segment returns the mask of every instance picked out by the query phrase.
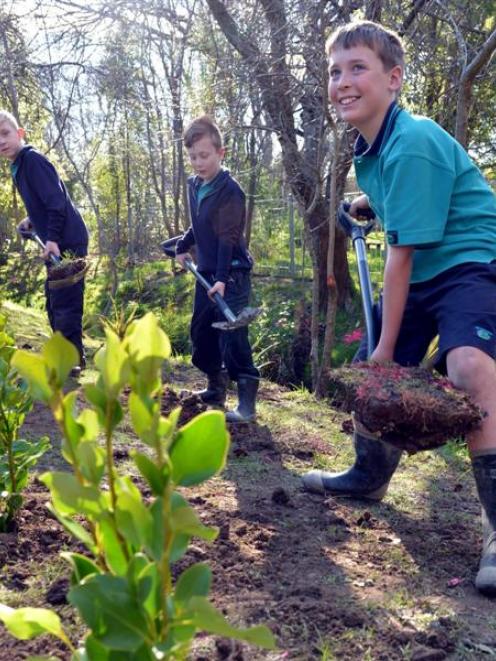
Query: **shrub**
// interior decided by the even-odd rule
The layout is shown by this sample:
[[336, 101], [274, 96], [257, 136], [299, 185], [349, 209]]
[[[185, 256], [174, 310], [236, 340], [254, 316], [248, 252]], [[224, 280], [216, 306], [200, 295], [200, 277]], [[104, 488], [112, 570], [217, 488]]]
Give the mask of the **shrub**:
[[24, 421], [26, 414], [31, 410], [33, 403], [28, 390], [26, 382], [21, 380], [16, 370], [12, 368], [11, 363], [12, 356], [15, 349], [13, 340], [5, 331], [5, 318], [0, 314], [0, 532], [11, 531], [15, 526], [15, 520], [16, 514], [22, 504], [22, 498], [21, 491], [26, 487], [29, 477], [29, 471], [49, 447], [49, 441], [46, 436], [36, 442], [18, 438], [19, 431]]
[[[76, 392], [63, 394], [62, 386], [71, 368], [78, 360], [76, 349], [57, 332], [45, 345], [41, 356], [17, 351], [12, 361], [30, 384], [36, 397], [49, 405], [64, 436], [62, 451], [74, 473], [50, 472], [40, 476], [51, 492], [51, 510], [68, 531], [87, 547], [88, 555], [69, 552], [61, 554], [72, 566], [72, 586], [67, 598], [78, 610], [89, 631], [79, 649], [69, 640], [56, 613], [45, 609], [0, 607], [0, 617], [12, 633], [20, 638], [30, 638], [42, 633], [49, 633], [61, 639], [71, 649], [73, 661], [117, 659], [121, 661], [151, 661], [161, 659], [185, 659], [197, 630], [240, 639], [269, 648], [274, 648], [274, 638], [267, 628], [234, 629], [207, 600], [212, 572], [206, 563], [195, 563], [182, 572], [174, 584], [171, 566], [185, 555], [192, 536], [212, 541], [219, 531], [204, 525], [176, 487], [198, 485], [222, 470], [227, 456], [229, 439], [223, 414], [218, 411], [205, 412], [178, 429], [179, 408], [166, 417], [160, 415], [161, 364], [170, 354], [170, 344], [151, 312], [143, 318], [132, 322], [122, 340], [107, 326], [105, 344], [94, 359], [100, 375], [96, 383], [86, 386], [85, 395], [92, 406], [77, 414], [75, 410]], [[137, 468], [152, 495], [147, 500], [129, 477], [119, 472], [113, 461], [113, 433], [123, 418], [120, 396], [125, 386], [131, 387], [128, 402], [131, 423], [138, 437], [148, 448], [148, 452], [134, 451], [132, 455]], [[96, 441], [101, 430], [106, 441], [103, 448]]]

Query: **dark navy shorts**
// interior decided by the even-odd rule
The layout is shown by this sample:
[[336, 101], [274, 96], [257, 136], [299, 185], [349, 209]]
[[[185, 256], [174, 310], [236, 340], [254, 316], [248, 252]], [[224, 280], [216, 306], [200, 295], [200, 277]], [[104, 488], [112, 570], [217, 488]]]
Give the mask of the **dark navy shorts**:
[[425, 282], [411, 284], [395, 352], [395, 360], [402, 365], [417, 365], [422, 361], [432, 340], [439, 334], [439, 357], [436, 366], [441, 372], [446, 372], [446, 356], [449, 351], [458, 347], [474, 347], [496, 359], [496, 262], [488, 263], [471, 262], [456, 266]]

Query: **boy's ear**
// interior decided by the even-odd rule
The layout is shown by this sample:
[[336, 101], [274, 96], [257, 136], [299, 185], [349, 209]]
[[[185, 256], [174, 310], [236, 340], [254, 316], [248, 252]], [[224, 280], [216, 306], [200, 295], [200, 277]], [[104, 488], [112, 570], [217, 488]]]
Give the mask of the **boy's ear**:
[[226, 147], [221, 147], [218, 151], [219, 156], [223, 159], [225, 157], [226, 151]]
[[403, 69], [400, 65], [396, 65], [391, 69], [389, 74], [390, 78], [390, 84], [391, 90], [396, 92], [400, 90], [403, 80]]
[[17, 134], [20, 139], [24, 139], [26, 132], [24, 128], [20, 127], [17, 130]]

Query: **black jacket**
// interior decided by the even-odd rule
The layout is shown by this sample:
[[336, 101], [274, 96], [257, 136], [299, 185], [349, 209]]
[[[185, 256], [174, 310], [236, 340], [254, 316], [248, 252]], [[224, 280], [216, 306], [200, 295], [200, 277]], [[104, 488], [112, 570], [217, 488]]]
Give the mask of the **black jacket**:
[[24, 203], [28, 215], [37, 233], [44, 242], [49, 240], [57, 243], [61, 251], [79, 248], [78, 254], [81, 254], [81, 248], [87, 249], [88, 241], [88, 234], [86, 226], [79, 212], [74, 205], [64, 185], [53, 166], [47, 158], [31, 146], [26, 146], [20, 151], [11, 167], [15, 184]]
[[176, 244], [176, 254], [187, 252], [191, 246], [195, 245], [199, 272], [213, 275], [215, 281], [227, 282], [229, 271], [233, 269], [248, 270], [252, 268], [253, 260], [247, 249], [243, 234], [246, 220], [245, 195], [238, 183], [227, 170], [222, 170], [212, 182], [213, 190], [198, 203], [198, 192], [204, 181], [198, 177], [188, 178], [188, 187], [191, 222], [191, 226]]

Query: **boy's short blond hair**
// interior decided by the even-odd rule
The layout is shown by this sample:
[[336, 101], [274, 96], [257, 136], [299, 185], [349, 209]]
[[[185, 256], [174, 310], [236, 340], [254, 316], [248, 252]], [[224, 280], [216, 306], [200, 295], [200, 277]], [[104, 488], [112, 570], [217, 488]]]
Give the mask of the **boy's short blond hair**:
[[397, 33], [384, 27], [378, 23], [363, 20], [359, 21], [351, 22], [335, 30], [328, 39], [326, 45], [326, 51], [329, 57], [334, 49], [341, 48], [347, 49], [358, 46], [366, 46], [375, 52], [382, 62], [385, 70], [389, 70], [398, 65], [404, 68], [404, 49], [401, 39]]
[[19, 130], [19, 126], [18, 122], [13, 114], [8, 111], [0, 109], [0, 123], [4, 122], [8, 122], [15, 130]]
[[205, 115], [195, 119], [189, 124], [184, 133], [184, 143], [187, 149], [192, 147], [194, 143], [206, 136], [210, 137], [215, 148], [220, 150], [223, 146], [223, 140], [222, 135], [218, 127], [212, 118], [206, 115]]

